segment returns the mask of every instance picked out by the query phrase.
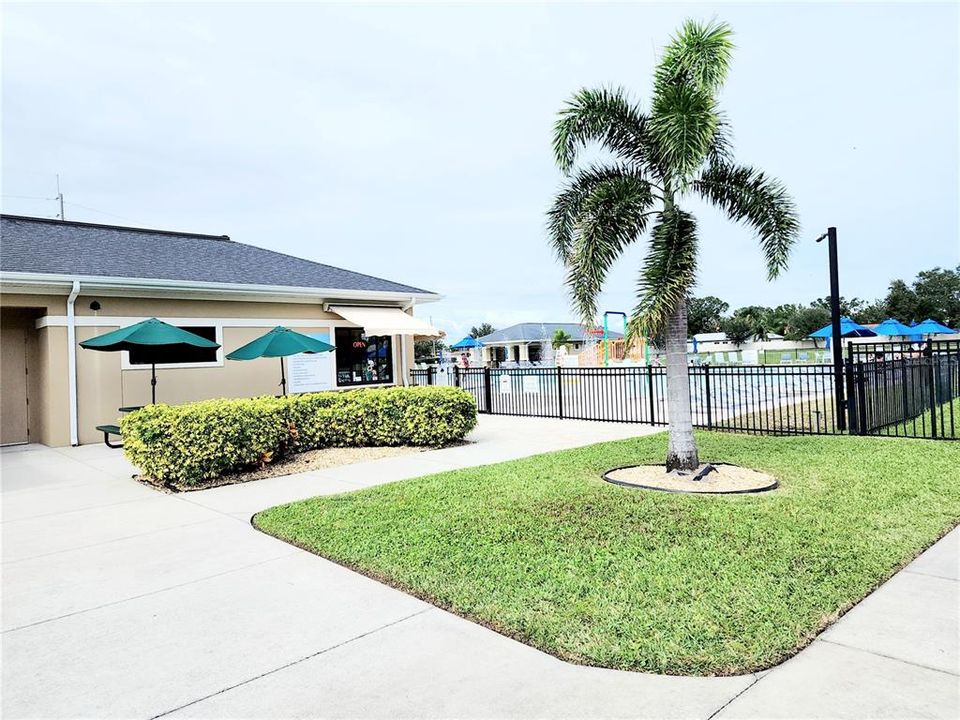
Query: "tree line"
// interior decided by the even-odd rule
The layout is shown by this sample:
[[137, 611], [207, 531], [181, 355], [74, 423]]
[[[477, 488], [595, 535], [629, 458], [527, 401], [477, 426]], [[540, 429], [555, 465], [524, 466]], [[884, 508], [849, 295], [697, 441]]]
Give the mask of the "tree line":
[[[817, 298], [807, 305], [795, 304], [784, 304], [772, 307], [754, 305], [738, 308], [729, 314], [729, 304], [715, 296], [691, 297], [688, 304], [688, 323], [690, 335], [713, 332], [724, 332], [733, 343], [740, 344], [755, 339], [764, 339], [774, 333], [791, 340], [805, 339], [814, 331], [830, 323], [830, 297]], [[870, 302], [855, 297], [850, 299], [840, 297], [841, 313], [860, 323], [877, 323], [891, 316], [906, 324], [930, 318], [956, 329], [960, 323], [960, 266], [954, 269], [935, 268], [920, 272], [910, 284], [900, 279], [890, 282], [886, 297]]]

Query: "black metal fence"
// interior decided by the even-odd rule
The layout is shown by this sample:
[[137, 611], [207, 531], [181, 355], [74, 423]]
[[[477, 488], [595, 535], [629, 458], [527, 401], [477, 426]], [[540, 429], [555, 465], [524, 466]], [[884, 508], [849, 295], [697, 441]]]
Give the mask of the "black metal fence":
[[[665, 367], [628, 367], [606, 368], [486, 368], [454, 369], [451, 383], [471, 392], [481, 413], [666, 425], [669, 421]], [[754, 433], [825, 434], [837, 432], [832, 405], [833, 381], [832, 367], [828, 365], [760, 366], [691, 367], [689, 379], [694, 426]], [[439, 374], [418, 368], [410, 373], [413, 385], [439, 384]]]
[[925, 343], [859, 343], [849, 345], [845, 372], [848, 400], [847, 411], [851, 434], [872, 434], [939, 439], [960, 439], [960, 341], [940, 341]]
[[[418, 385], [450, 384], [463, 388], [473, 395], [481, 413], [666, 425], [668, 421], [666, 368], [622, 366], [607, 368], [451, 368], [443, 372], [435, 368], [411, 370], [411, 383]], [[957, 439], [960, 432], [960, 343], [928, 344], [922, 353], [908, 344], [883, 343], [850, 345], [845, 371], [847, 402], [845, 413], [850, 433]], [[696, 366], [688, 368], [693, 424], [700, 428], [767, 434], [838, 434], [833, 367], [827, 364], [786, 365]]]

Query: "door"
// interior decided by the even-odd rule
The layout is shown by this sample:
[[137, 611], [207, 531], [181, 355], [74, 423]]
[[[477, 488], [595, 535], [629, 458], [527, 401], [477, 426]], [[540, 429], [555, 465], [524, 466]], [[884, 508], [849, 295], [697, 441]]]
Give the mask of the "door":
[[26, 350], [27, 330], [22, 327], [2, 326], [0, 330], [0, 445], [16, 444], [28, 442], [28, 406]]

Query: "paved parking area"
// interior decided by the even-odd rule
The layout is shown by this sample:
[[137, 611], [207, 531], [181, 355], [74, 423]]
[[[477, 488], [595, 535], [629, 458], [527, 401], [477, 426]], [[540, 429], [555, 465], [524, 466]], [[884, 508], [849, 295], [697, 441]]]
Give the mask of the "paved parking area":
[[954, 531], [860, 605], [794, 659], [767, 673], [733, 678], [664, 677], [572, 666], [253, 530], [250, 515], [273, 504], [446, 470], [655, 431], [636, 425], [484, 416], [469, 445], [180, 495], [161, 494], [129, 479], [133, 471], [119, 452], [102, 447], [5, 449], [2, 454], [2, 713], [4, 717], [646, 717], [956, 717], [960, 713], [957, 626], [959, 534]]

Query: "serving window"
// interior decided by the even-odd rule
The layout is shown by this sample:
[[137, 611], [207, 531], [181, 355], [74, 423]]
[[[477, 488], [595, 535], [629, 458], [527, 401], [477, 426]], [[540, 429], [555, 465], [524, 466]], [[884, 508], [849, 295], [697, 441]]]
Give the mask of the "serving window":
[[350, 386], [389, 383], [393, 382], [393, 365], [392, 340], [391, 336], [367, 336], [360, 328], [336, 328], [335, 333], [337, 386]]

